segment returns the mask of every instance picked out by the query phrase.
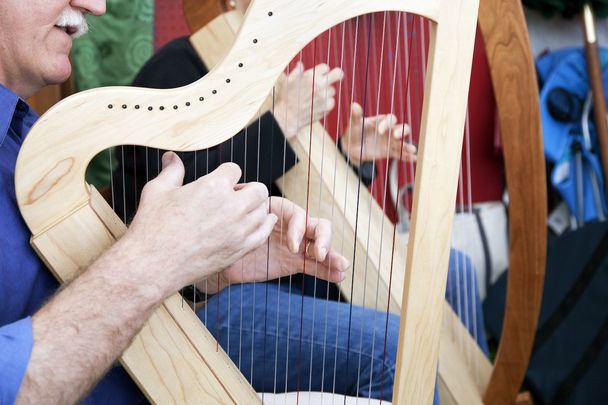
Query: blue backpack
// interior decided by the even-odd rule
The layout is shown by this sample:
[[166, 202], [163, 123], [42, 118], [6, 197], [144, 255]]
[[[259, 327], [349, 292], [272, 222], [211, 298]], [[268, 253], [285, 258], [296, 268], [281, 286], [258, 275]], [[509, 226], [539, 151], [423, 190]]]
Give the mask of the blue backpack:
[[[566, 203], [575, 221], [580, 226], [587, 222], [598, 219], [605, 219], [608, 209], [604, 188], [604, 182], [595, 127], [591, 118], [592, 104], [584, 51], [580, 49], [567, 49], [547, 54], [537, 61], [537, 70], [541, 86], [540, 99], [544, 146], [547, 160], [551, 166], [550, 181]], [[608, 62], [608, 51], [601, 50], [601, 62]], [[604, 84], [608, 84], [608, 68], [603, 73]]]

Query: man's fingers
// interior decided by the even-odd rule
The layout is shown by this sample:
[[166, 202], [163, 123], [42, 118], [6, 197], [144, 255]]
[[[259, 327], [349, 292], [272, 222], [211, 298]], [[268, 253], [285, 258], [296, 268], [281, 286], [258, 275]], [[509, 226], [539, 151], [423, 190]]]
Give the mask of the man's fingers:
[[351, 116], [350, 121], [351, 119], [351, 124], [357, 122], [361, 121], [363, 117], [363, 111], [361, 105], [355, 102], [351, 106]]
[[265, 204], [261, 204], [247, 213], [243, 218], [243, 223], [241, 228], [245, 235], [252, 234], [256, 232], [260, 226], [265, 223], [269, 215], [277, 216], [268, 212], [268, 208]]
[[162, 170], [155, 180], [158, 183], [170, 188], [174, 188], [182, 186], [185, 172], [184, 165], [178, 155], [173, 152], [165, 152], [162, 157], [162, 162], [163, 168]]
[[410, 143], [405, 143], [400, 140], [396, 140], [391, 143], [391, 157], [403, 161], [409, 162], [413, 162], [417, 160], [416, 153], [417, 155], [417, 147]]
[[417, 152], [417, 149], [415, 145], [409, 143], [405, 143], [403, 146], [404, 151], [405, 153], [414, 154], [414, 156]]
[[383, 123], [384, 127], [382, 133], [387, 132], [391, 129], [398, 125], [397, 123], [397, 119], [396, 115], [393, 114], [389, 114], [384, 116]]
[[325, 82], [330, 85], [339, 81], [343, 79], [344, 75], [344, 71], [340, 68], [334, 68], [326, 75]]
[[306, 222], [306, 218], [305, 211], [296, 205], [297, 209], [293, 210], [291, 217], [287, 223], [287, 235], [288, 247], [292, 253], [297, 253], [303, 248], [302, 243], [305, 234]]
[[[387, 134], [392, 118], [388, 116], [378, 116], [376, 130], [378, 134], [382, 135]], [[370, 117], [370, 124], [374, 117]]]
[[271, 233], [278, 219], [276, 215], [271, 213], [272, 214], [266, 214], [261, 225], [262, 226], [257, 226], [255, 230], [251, 232], [247, 238], [246, 242], [249, 251], [250, 251], [258, 247], [267, 240]]
[[240, 168], [237, 164], [229, 162], [221, 165], [216, 169], [212, 172], [206, 176], [205, 176], [200, 179], [214, 179], [220, 182], [225, 182], [229, 184], [231, 188], [234, 188], [238, 182], [241, 176], [242, 172]]
[[392, 131], [392, 137], [395, 139], [402, 139], [411, 134], [411, 130], [408, 124], [399, 124], [395, 126], [394, 127]]
[[327, 256], [326, 260], [324, 261], [324, 265], [325, 265], [333, 270], [340, 271], [338, 272], [343, 272], [347, 271], [350, 266], [348, 259], [332, 249]]
[[246, 212], [254, 211], [262, 206], [264, 210], [268, 211], [268, 206], [267, 202], [268, 198], [268, 190], [264, 184], [255, 182], [252, 182], [241, 185], [239, 183], [235, 189], [237, 191], [239, 199], [244, 202]]
[[[313, 123], [325, 117], [327, 113], [329, 113], [335, 106], [335, 98], [332, 97], [324, 100], [319, 100], [315, 105], [312, 112], [312, 121]], [[308, 119], [310, 123], [310, 116]]]
[[391, 128], [395, 127], [397, 121], [397, 117], [393, 114], [380, 114], [382, 115], [371, 116], [365, 117], [365, 125], [366, 131], [372, 130], [380, 135], [385, 135]]
[[314, 73], [317, 78], [319, 78], [319, 80], [322, 80], [321, 76], [327, 75], [330, 69], [330, 68], [327, 64], [321, 63], [323, 64], [319, 64], [314, 67]]
[[320, 261], [324, 261], [328, 252], [331, 250], [331, 234], [332, 236], [331, 224], [328, 220], [316, 218], [309, 218], [306, 233], [306, 237], [314, 242], [314, 258]]
[[305, 234], [306, 214], [303, 208], [284, 198], [278, 197], [270, 197], [270, 212], [276, 215], [279, 219], [282, 227], [287, 229], [286, 232], [287, 244], [290, 251], [295, 254], [299, 252], [301, 248], [301, 242]]
[[339, 254], [332, 250], [328, 254], [326, 258], [322, 263], [310, 258], [306, 258], [306, 268], [304, 269], [306, 274], [312, 275], [331, 282], [342, 282], [346, 276], [346, 271], [349, 266], [348, 260]]
[[346, 277], [346, 273], [325, 267], [321, 264], [312, 260], [308, 259], [306, 261], [306, 267], [304, 273], [308, 275], [313, 276], [326, 281], [334, 283], [339, 283], [343, 281]]
[[332, 98], [335, 96], [336, 92], [335, 88], [332, 86], [330, 86], [315, 93], [315, 99], [319, 100], [323, 100], [327, 99]]

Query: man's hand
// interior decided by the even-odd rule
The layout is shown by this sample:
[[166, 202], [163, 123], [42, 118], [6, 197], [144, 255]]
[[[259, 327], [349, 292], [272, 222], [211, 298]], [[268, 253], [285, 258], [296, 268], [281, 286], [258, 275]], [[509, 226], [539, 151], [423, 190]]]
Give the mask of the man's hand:
[[[287, 140], [294, 137], [302, 128], [320, 120], [335, 107], [336, 88], [332, 85], [343, 78], [344, 72], [339, 68], [330, 69], [327, 64], [320, 64], [311, 69], [304, 71], [302, 62], [298, 62], [296, 66], [277, 86], [277, 92], [274, 111], [274, 116]], [[314, 84], [314, 98], [313, 95], [313, 82]]]
[[223, 164], [210, 174], [182, 187], [184, 167], [176, 153], [168, 152], [163, 157], [163, 170], [157, 178], [147, 183], [143, 190], [139, 209], [124, 239], [141, 257], [142, 261], [148, 260], [153, 261], [158, 274], [150, 274], [148, 278], [157, 284], [163, 282], [168, 294], [226, 268], [266, 241], [278, 219], [276, 214], [268, 212], [268, 191], [262, 183], [237, 184], [241, 174], [240, 167], [231, 163]]
[[209, 293], [215, 293], [230, 284], [269, 280], [297, 273], [309, 274], [331, 282], [341, 282], [345, 276], [345, 272], [349, 265], [347, 260], [331, 248], [331, 225], [328, 220], [309, 217], [307, 222], [305, 210], [286, 199], [271, 196], [270, 203], [270, 211], [280, 218], [272, 231], [268, 244], [265, 243], [222, 272], [219, 277], [211, 277], [208, 281], [199, 283], [198, 288]]
[[350, 157], [350, 161], [356, 165], [360, 165], [361, 161], [369, 161], [390, 158], [405, 161], [416, 161], [416, 146], [405, 142], [406, 136], [410, 134], [410, 127], [406, 124], [397, 122], [396, 116], [392, 114], [364, 118], [362, 107], [357, 103], [353, 103], [351, 107], [351, 117], [349, 126], [338, 141], [341, 142], [342, 150]]

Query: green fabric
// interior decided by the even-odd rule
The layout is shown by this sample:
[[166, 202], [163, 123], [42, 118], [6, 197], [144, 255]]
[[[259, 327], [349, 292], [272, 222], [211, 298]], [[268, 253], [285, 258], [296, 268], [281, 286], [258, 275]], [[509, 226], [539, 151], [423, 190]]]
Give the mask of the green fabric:
[[547, 18], [551, 17], [556, 14], [569, 18], [576, 16], [580, 13], [583, 5], [587, 3], [591, 4], [592, 7], [596, 16], [602, 18], [608, 16], [608, 0], [523, 0], [523, 4], [540, 12]]
[[[75, 91], [81, 91], [102, 86], [129, 85], [141, 67], [153, 54], [154, 0], [107, 0], [107, 12], [104, 16], [89, 18], [90, 32], [86, 35], [74, 41], [72, 56], [74, 68], [73, 72]], [[110, 182], [111, 167], [108, 152], [103, 152], [94, 158], [87, 170], [86, 180], [100, 189], [107, 186]], [[117, 159], [112, 159], [114, 165]]]

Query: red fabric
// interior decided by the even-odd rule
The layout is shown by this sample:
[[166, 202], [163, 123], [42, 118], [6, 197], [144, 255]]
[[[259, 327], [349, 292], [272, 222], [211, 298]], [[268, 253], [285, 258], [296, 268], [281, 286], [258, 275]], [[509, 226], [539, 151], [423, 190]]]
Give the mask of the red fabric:
[[495, 201], [501, 199], [505, 186], [504, 171], [498, 121], [496, 113], [496, 104], [483, 39], [478, 29], [473, 59], [472, 77], [469, 98], [469, 105], [471, 141], [470, 146], [473, 198], [473, 202]]
[[[336, 27], [319, 37], [296, 57], [304, 62], [307, 68], [320, 63], [327, 63], [332, 67], [342, 67], [346, 75], [339, 88], [339, 105], [326, 119], [325, 126], [334, 138], [343, 133], [347, 126], [351, 102], [355, 101], [364, 106], [366, 117], [393, 112], [401, 122], [406, 122], [412, 127], [412, 141], [417, 144], [420, 132], [422, 107], [426, 56], [428, 52], [429, 26], [422, 18], [394, 13], [378, 13], [371, 16], [358, 17]], [[463, 183], [459, 190], [459, 204], [469, 204], [467, 172], [471, 172], [471, 184], [472, 202], [500, 200], [504, 186], [502, 158], [496, 147], [495, 134], [495, 101], [483, 41], [478, 31], [475, 48], [471, 86], [469, 97], [469, 148], [463, 147]], [[377, 161], [378, 177], [370, 189], [381, 205], [386, 192], [386, 174], [388, 166], [386, 161]], [[413, 184], [414, 166], [401, 163], [399, 173], [399, 185]], [[388, 203], [385, 210], [391, 218], [395, 218], [395, 209]], [[406, 204], [411, 204], [411, 195], [406, 198]], [[467, 154], [472, 162], [468, 164]]]
[[154, 44], [154, 50], [158, 49], [168, 42], [176, 38], [190, 34], [183, 11], [182, 0], [156, 0], [154, 5], [155, 17]]

